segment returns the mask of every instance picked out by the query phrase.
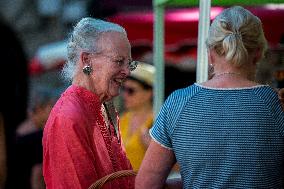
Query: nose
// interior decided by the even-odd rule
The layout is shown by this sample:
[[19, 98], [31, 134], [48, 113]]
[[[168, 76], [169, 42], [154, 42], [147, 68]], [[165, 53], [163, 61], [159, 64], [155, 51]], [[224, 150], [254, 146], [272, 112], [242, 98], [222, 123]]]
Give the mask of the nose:
[[123, 66], [122, 73], [125, 74], [125, 75], [127, 78], [130, 74], [130, 70], [129, 66]]

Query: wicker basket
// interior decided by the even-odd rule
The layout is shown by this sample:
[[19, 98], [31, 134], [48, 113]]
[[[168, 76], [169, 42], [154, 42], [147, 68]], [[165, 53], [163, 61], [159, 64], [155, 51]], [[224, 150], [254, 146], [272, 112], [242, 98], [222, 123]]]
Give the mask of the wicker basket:
[[131, 170], [121, 170], [123, 171], [118, 171], [105, 176], [98, 180], [89, 187], [88, 189], [101, 189], [104, 184], [117, 178], [120, 178], [130, 176], [136, 176], [137, 173], [135, 171]]

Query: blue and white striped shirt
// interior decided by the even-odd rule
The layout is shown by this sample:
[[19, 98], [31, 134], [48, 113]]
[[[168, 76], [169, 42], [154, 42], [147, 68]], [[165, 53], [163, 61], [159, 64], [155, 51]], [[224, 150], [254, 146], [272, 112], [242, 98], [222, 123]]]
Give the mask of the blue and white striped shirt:
[[266, 189], [271, 188], [283, 188], [284, 154], [284, 115], [277, 93], [269, 86], [261, 85], [253, 87], [232, 89], [214, 88], [205, 87], [198, 84], [193, 85], [176, 91], [168, 97], [161, 110], [150, 133], [153, 139], [165, 148], [172, 149], [180, 166], [183, 183], [184, 188], [254, 188], [258, 189], [262, 188]]

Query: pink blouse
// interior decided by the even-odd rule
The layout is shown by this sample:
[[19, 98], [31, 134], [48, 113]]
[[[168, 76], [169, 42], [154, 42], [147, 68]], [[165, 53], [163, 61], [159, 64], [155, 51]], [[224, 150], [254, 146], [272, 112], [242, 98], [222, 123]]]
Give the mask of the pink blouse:
[[[98, 96], [87, 90], [81, 87], [72, 85], [63, 93], [51, 112], [44, 130], [43, 141], [44, 156], [43, 167], [44, 178], [46, 183], [47, 189], [87, 189], [93, 182], [106, 175], [119, 170], [127, 170], [132, 169], [129, 161], [126, 156], [124, 148], [117, 138], [112, 125], [108, 130], [101, 111], [101, 105]], [[104, 185], [104, 189], [116, 188], [117, 189], [134, 189], [134, 178], [128, 177], [129, 178], [117, 179]]]

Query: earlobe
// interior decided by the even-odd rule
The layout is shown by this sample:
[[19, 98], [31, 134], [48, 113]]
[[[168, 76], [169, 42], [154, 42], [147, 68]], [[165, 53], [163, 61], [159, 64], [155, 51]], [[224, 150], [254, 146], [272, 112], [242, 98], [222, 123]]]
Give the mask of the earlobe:
[[210, 65], [210, 66], [214, 67], [214, 58], [211, 51], [213, 50], [209, 50], [207, 51], [208, 57], [208, 61]]
[[82, 64], [83, 64], [83, 68], [82, 70], [84, 74], [89, 75], [90, 75], [93, 70], [91, 66], [90, 66], [91, 64], [90, 59], [91, 61], [89, 54], [90, 53], [82, 52], [80, 56]]

